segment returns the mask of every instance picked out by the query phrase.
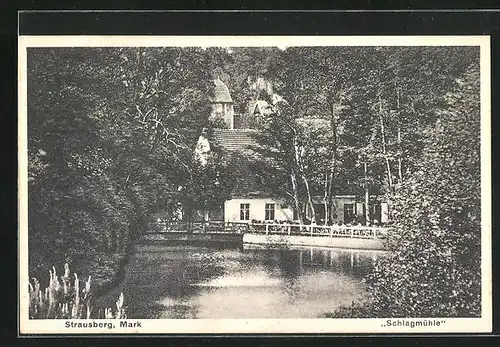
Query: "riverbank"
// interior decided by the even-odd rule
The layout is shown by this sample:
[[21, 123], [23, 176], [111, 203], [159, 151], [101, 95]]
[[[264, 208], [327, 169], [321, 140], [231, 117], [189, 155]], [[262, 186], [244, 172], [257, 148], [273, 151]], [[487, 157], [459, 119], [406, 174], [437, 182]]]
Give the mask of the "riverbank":
[[261, 245], [271, 248], [277, 247], [308, 246], [326, 248], [355, 249], [358, 250], [384, 250], [384, 244], [382, 239], [374, 238], [326, 237], [295, 235], [273, 235], [246, 233], [242, 234], [228, 233], [197, 233], [175, 232], [162, 232], [158, 233], [149, 233], [144, 235], [141, 242], [151, 244], [167, 244], [171, 245], [178, 244], [185, 244], [199, 246], [214, 244], [242, 245], [246, 244]]
[[126, 248], [125, 252], [117, 254], [111, 257], [110, 263], [108, 267], [100, 268], [98, 266], [92, 274], [92, 278], [96, 277], [93, 286], [93, 292], [95, 297], [101, 297], [112, 291], [122, 283], [125, 275], [125, 269], [129, 262], [135, 251], [136, 242], [131, 242]]

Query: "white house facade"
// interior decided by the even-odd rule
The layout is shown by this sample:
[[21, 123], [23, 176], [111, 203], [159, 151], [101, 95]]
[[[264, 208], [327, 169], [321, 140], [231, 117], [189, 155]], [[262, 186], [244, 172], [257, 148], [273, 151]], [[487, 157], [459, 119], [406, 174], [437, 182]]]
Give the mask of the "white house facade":
[[266, 198], [238, 198], [226, 200], [224, 204], [224, 222], [241, 222], [264, 221], [294, 221], [294, 213], [293, 209], [279, 199], [268, 197]]

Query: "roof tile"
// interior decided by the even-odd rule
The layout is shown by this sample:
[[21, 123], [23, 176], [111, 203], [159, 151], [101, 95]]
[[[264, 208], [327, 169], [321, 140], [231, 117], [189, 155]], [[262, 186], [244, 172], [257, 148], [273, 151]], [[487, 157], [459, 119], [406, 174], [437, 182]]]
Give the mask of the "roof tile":
[[239, 152], [239, 154], [248, 155], [252, 155], [253, 153], [249, 146], [256, 146], [257, 142], [254, 137], [256, 130], [246, 129], [214, 129], [213, 138], [214, 142], [225, 150], [231, 152]]

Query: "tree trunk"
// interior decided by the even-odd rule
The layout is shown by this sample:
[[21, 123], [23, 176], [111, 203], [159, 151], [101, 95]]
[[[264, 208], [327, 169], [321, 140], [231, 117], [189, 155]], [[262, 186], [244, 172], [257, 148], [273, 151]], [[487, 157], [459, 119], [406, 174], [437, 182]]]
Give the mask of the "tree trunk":
[[[335, 170], [337, 157], [337, 126], [336, 115], [333, 102], [329, 105], [330, 107], [330, 123], [332, 131], [332, 156], [329, 179], [326, 202], [324, 203], [329, 206], [330, 214], [332, 213], [333, 209], [333, 202], [335, 174]], [[330, 218], [330, 215], [327, 216]], [[325, 213], [326, 215], [326, 208]]]
[[328, 225], [329, 217], [329, 213], [328, 194], [328, 174], [325, 174], [324, 194], [324, 224], [325, 226]]
[[299, 192], [298, 194], [297, 180], [295, 170], [292, 170], [290, 176], [292, 187], [293, 192], [293, 196], [295, 207], [300, 224], [303, 224], [303, 220], [301, 208], [300, 203]]
[[386, 144], [385, 133], [384, 120], [382, 110], [382, 104], [381, 95], [379, 95], [379, 110], [380, 126], [381, 130], [382, 146], [383, 154], [385, 159], [387, 172], [388, 179], [389, 191], [392, 191], [393, 182], [392, 181], [392, 175], [389, 158], [388, 159]]
[[308, 180], [303, 171], [301, 173], [303, 181], [305, 185], [308, 202], [309, 208], [309, 210], [311, 214], [311, 222], [313, 222], [317, 224], [315, 210], [310, 189]]
[[397, 132], [398, 154], [398, 166], [399, 184], [403, 184], [402, 163], [402, 150], [401, 131], [401, 127], [400, 106], [400, 95], [399, 88], [400, 87], [396, 86], [397, 106], [397, 117], [398, 123]]
[[369, 189], [367, 175], [367, 164], [365, 161], [364, 166], [364, 171], [365, 191], [365, 225], [367, 226], [369, 225], [370, 217], [370, 212], [369, 207], [370, 209], [369, 202]]
[[315, 213], [311, 195], [310, 190], [309, 183], [306, 176], [304, 171], [302, 165], [300, 150], [296, 134], [294, 134], [293, 142], [295, 163], [299, 172], [306, 189], [307, 198], [307, 202], [308, 210], [306, 207], [306, 215], [309, 210], [312, 213], [311, 220], [315, 219]]

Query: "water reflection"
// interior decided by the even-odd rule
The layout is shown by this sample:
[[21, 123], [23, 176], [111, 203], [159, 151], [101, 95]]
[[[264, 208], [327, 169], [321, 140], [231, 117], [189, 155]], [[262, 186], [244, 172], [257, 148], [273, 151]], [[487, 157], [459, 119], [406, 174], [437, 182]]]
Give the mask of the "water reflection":
[[342, 305], [348, 305], [353, 301], [361, 301], [366, 296], [365, 288], [361, 280], [370, 270], [374, 261], [383, 253], [310, 248], [292, 249], [260, 249], [256, 247], [245, 247], [241, 249], [214, 248], [179, 246], [152, 246], [140, 245], [137, 249], [128, 266], [123, 284], [118, 290], [123, 290], [128, 302], [128, 314], [132, 318], [318, 318]]

